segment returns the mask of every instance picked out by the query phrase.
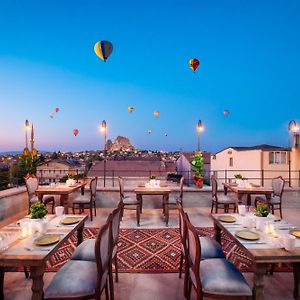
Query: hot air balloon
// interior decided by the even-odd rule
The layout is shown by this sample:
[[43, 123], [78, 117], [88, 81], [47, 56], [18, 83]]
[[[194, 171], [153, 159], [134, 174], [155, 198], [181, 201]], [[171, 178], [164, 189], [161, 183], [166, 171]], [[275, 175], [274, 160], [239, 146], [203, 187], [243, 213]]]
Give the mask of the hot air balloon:
[[166, 132], [165, 134], [166, 138], [168, 135]]
[[131, 114], [132, 111], [133, 113], [134, 107], [130, 106], [129, 105], [128, 110]]
[[192, 58], [194, 59], [190, 59], [189, 64], [190, 68], [195, 72], [195, 70], [199, 67], [200, 63], [198, 59], [196, 58]]
[[149, 128], [147, 132], [149, 133], [147, 134], [149, 134], [153, 133], [152, 132], [151, 128], [150, 130]]
[[230, 113], [230, 111], [226, 109], [223, 111], [224, 116], [228, 116]]
[[51, 119], [52, 118], [53, 119], [55, 115], [55, 112], [51, 112], [49, 115]]
[[154, 111], [154, 115], [157, 119], [159, 116], [160, 112], [158, 111]]
[[73, 129], [73, 135], [76, 136], [78, 135], [79, 131], [78, 129]]
[[106, 61], [109, 56], [111, 55], [113, 48], [112, 44], [108, 41], [98, 41], [94, 46], [94, 50], [97, 56], [103, 60], [104, 61]]
[[56, 114], [58, 111], [59, 113], [59, 108], [57, 106], [55, 109]]

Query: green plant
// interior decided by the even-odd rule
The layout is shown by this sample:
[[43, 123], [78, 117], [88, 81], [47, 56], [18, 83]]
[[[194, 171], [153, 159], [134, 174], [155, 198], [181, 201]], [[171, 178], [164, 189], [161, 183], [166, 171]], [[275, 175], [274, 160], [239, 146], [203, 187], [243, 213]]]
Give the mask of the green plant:
[[195, 171], [195, 176], [200, 177], [203, 175], [203, 171], [204, 159], [201, 151], [199, 151], [194, 157], [191, 163], [194, 173]]
[[258, 202], [257, 204], [256, 211], [256, 215], [259, 216], [263, 217], [267, 217], [269, 213], [269, 209], [267, 204], [262, 202]]
[[240, 174], [236, 174], [234, 175], [235, 179], [243, 179], [242, 175]]
[[45, 205], [42, 203], [35, 203], [30, 207], [31, 219], [40, 219], [46, 216], [48, 212]]
[[156, 178], [156, 176], [154, 175], [152, 175], [148, 178], [151, 180], [155, 180]]

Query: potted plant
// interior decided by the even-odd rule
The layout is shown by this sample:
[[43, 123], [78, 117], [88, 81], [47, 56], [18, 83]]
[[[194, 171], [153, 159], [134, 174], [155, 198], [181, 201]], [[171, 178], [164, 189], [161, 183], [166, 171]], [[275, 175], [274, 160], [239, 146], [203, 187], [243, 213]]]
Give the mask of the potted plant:
[[47, 230], [47, 224], [44, 219], [44, 218], [48, 213], [48, 212], [45, 205], [44, 204], [39, 202], [32, 205], [30, 208], [31, 221], [36, 223], [34, 224], [32, 224], [32, 226], [34, 230], [32, 231], [37, 231], [41, 233], [42, 234], [46, 232]]
[[236, 180], [236, 184], [240, 187], [242, 187], [244, 183], [243, 181], [244, 179], [241, 174], [235, 174], [234, 176]]
[[151, 175], [149, 178], [149, 183], [151, 187], [155, 187], [156, 183], [156, 176], [155, 175]]
[[269, 213], [269, 208], [267, 204], [267, 203], [262, 202], [258, 202], [256, 208], [256, 216], [265, 217], [267, 217]]
[[201, 151], [199, 151], [194, 157], [191, 163], [194, 173], [194, 181], [196, 186], [200, 188], [204, 187], [203, 186], [203, 169], [204, 161], [203, 156]]

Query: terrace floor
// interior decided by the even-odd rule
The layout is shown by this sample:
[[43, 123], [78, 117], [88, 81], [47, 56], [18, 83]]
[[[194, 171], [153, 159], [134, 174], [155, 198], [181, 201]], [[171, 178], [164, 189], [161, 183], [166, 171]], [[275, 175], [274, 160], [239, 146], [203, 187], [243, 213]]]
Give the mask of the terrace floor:
[[[126, 300], [142, 299], [145, 300], [178, 300], [185, 299], [183, 295], [183, 279], [179, 279], [177, 273], [173, 274], [153, 274], [121, 273], [119, 277], [119, 283], [115, 284], [115, 299]], [[184, 206], [191, 219], [192, 223], [196, 226], [213, 226], [209, 217], [210, 205], [210, 193], [187, 193], [184, 198]], [[292, 299], [293, 279], [292, 273], [281, 273], [277, 272], [272, 275], [265, 276], [265, 299], [280, 300], [287, 300]], [[23, 272], [10, 272], [5, 274], [4, 290], [5, 294], [5, 299], [12, 300], [23, 300], [30, 299], [31, 295], [31, 279], [25, 279]], [[161, 200], [157, 197], [144, 199], [144, 209], [141, 218], [141, 228], [161, 228], [165, 227], [160, 206]], [[97, 216], [93, 222], [87, 221], [86, 227], [100, 227], [105, 221], [112, 208], [116, 206], [118, 199], [118, 193], [99, 193], [97, 203]], [[283, 212], [284, 218], [295, 225], [300, 227], [300, 191], [294, 192], [286, 192], [284, 195], [284, 208]], [[121, 223], [121, 228], [135, 228], [136, 224], [134, 211], [125, 211], [124, 217]], [[175, 210], [170, 213], [170, 227], [177, 227], [177, 211]], [[48, 285], [55, 273], [45, 273], [44, 279], [45, 287]], [[252, 273], [245, 273], [244, 276], [252, 287]], [[192, 300], [196, 296], [192, 294]], [[104, 294], [101, 299], [105, 299]]]

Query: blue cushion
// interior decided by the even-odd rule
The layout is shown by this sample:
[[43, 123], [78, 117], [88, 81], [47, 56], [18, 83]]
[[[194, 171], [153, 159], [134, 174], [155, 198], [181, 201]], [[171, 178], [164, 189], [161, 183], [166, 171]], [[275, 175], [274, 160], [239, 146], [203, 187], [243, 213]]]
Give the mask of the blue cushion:
[[[59, 298], [57, 299], [65, 298], [92, 296], [95, 292], [97, 280], [97, 266], [95, 262], [83, 261], [69, 261], [56, 273], [53, 279], [50, 284], [46, 290], [44, 296], [44, 300], [49, 298], [54, 299]], [[104, 284], [107, 277], [106, 273], [103, 279], [105, 279]]]
[[225, 258], [225, 256], [219, 243], [217, 242], [213, 239], [209, 237], [200, 237], [201, 251], [201, 259], [216, 258]]
[[96, 261], [95, 254], [95, 239], [90, 239], [83, 241], [76, 249], [71, 258], [71, 260], [81, 260], [92, 261]]
[[216, 259], [201, 260], [200, 265], [200, 277], [202, 285], [202, 289], [204, 293], [212, 294], [217, 295], [232, 295], [251, 296], [252, 292], [250, 288], [242, 274], [233, 264], [225, 259]]

